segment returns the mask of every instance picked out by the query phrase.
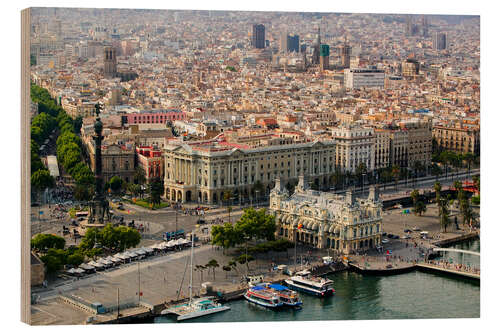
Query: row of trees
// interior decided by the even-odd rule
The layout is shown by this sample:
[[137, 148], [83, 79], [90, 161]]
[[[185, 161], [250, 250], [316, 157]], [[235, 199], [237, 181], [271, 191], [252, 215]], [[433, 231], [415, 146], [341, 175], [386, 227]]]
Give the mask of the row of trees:
[[141, 237], [138, 231], [134, 228], [122, 226], [114, 227], [110, 223], [100, 230], [93, 228], [88, 229], [79, 246], [71, 246], [65, 249], [65, 238], [50, 234], [37, 234], [31, 241], [31, 248], [42, 254], [41, 259], [45, 264], [48, 272], [53, 273], [62, 269], [64, 265], [68, 265], [77, 266], [84, 262], [85, 258], [93, 258], [103, 253], [103, 249], [113, 252], [118, 252], [138, 245], [140, 241]]
[[450, 166], [458, 169], [463, 166], [466, 165], [469, 171], [472, 165], [478, 163], [478, 157], [471, 153], [467, 153], [463, 154], [457, 153], [450, 151], [445, 151], [438, 149], [432, 155], [432, 162], [437, 163], [441, 163], [444, 167], [444, 172], [447, 177], [448, 171], [448, 167]]
[[57, 140], [57, 154], [59, 162], [64, 168], [75, 180], [77, 184], [86, 189], [83, 194], [90, 191], [89, 188], [94, 182], [93, 174], [86, 164], [81, 161], [81, 140], [75, 133], [79, 131], [82, 121], [80, 117], [74, 120], [69, 117], [61, 106], [57, 105], [54, 99], [53, 100], [47, 90], [33, 84], [31, 86], [31, 98], [33, 102], [37, 103], [39, 114], [33, 118], [31, 128], [31, 170], [32, 174], [31, 181], [33, 188], [39, 191], [49, 187], [53, 187], [55, 183], [49, 172], [43, 165], [38, 154], [40, 147], [50, 136], [55, 130], [59, 130], [59, 136]]
[[[455, 190], [457, 193], [457, 204], [462, 221], [463, 225], [471, 227], [478, 221], [478, 214], [474, 212], [470, 205], [470, 200], [464, 190], [460, 181], [455, 181], [454, 184]], [[436, 182], [434, 185], [434, 189], [436, 193], [436, 200], [438, 207], [438, 212], [440, 224], [445, 233], [447, 226], [451, 223], [450, 216], [450, 206], [453, 202], [450, 195], [445, 197], [441, 195], [441, 190], [442, 188], [440, 183]]]

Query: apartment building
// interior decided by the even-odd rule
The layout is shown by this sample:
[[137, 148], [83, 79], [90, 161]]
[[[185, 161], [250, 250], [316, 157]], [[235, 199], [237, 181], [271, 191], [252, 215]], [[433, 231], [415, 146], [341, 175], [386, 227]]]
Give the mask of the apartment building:
[[466, 126], [463, 124], [458, 124], [454, 126], [446, 125], [435, 125], [432, 130], [432, 134], [438, 144], [442, 149], [464, 154], [467, 153], [471, 153], [479, 157], [480, 154], [480, 131], [478, 126]]
[[375, 164], [375, 136], [373, 128], [363, 127], [350, 124], [346, 125], [332, 130], [332, 136], [336, 143], [336, 153], [335, 158], [337, 166], [341, 172], [346, 172], [355, 173], [358, 166], [362, 163], [366, 166], [367, 171], [371, 171], [374, 170]]

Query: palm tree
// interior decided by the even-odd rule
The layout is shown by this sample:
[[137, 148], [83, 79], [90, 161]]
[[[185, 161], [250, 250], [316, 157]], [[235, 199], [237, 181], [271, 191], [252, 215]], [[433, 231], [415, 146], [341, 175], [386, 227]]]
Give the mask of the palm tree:
[[419, 196], [419, 191], [415, 189], [415, 190], [412, 191], [410, 195], [413, 201], [414, 208], [416, 208], [417, 201]]
[[203, 279], [203, 271], [208, 268], [209, 267], [207, 267], [203, 265], [196, 265], [194, 270], [200, 272], [200, 284], [202, 283]]
[[223, 265], [225, 266], [222, 266], [222, 268], [226, 273], [225, 279], [226, 278], [227, 280], [228, 272], [230, 272], [232, 270], [231, 266], [227, 265]]
[[473, 182], [479, 193], [480, 191], [480, 177], [476, 175], [472, 177]]
[[474, 156], [472, 153], [469, 152], [463, 155], [462, 156], [463, 160], [467, 163], [468, 171], [468, 178], [470, 175], [470, 171], [471, 165], [474, 160], [475, 157]]
[[215, 282], [215, 269], [220, 266], [219, 265], [218, 263], [215, 259], [211, 259], [205, 266], [212, 270], [213, 274], [213, 278]]
[[439, 203], [439, 212], [440, 224], [443, 229], [444, 227], [444, 231], [446, 234], [446, 230], [447, 226], [451, 223], [449, 216], [450, 212], [449, 211], [449, 200], [446, 198], [440, 198]]
[[435, 182], [434, 187], [435, 192], [436, 196], [436, 202], [439, 206], [440, 194], [442, 188], [440, 183], [439, 182]]
[[415, 215], [418, 214], [420, 216], [422, 216], [423, 213], [425, 213], [427, 208], [425, 203], [422, 201], [418, 201], [415, 205], [414, 211]]
[[391, 172], [394, 179], [395, 188], [397, 191], [397, 185], [401, 171], [399, 167], [399, 166], [394, 165], [391, 171]]

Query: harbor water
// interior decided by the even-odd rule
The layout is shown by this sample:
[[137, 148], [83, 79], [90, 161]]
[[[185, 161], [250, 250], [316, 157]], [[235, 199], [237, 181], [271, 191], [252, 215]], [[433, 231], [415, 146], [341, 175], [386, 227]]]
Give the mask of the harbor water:
[[[231, 310], [213, 315], [190, 320], [186, 322], [282, 321], [295, 320], [305, 321], [318, 320], [351, 320], [390, 319], [445, 318], [477, 318], [480, 314], [480, 288], [479, 283], [457, 277], [452, 277], [416, 271], [404, 274], [389, 276], [369, 276], [345, 271], [327, 276], [334, 281], [335, 296], [323, 299], [301, 294], [304, 304], [303, 309], [297, 310], [284, 308], [279, 310], [271, 310], [240, 300], [229, 302]], [[464, 264], [468, 262], [472, 265], [479, 267], [479, 257], [471, 255], [456, 253], [447, 253], [442, 257], [457, 263], [461, 263], [463, 255]], [[458, 248], [479, 251], [479, 240], [474, 240], [452, 246]], [[175, 318], [163, 317], [156, 317], [154, 323], [168, 323], [175, 322]]]

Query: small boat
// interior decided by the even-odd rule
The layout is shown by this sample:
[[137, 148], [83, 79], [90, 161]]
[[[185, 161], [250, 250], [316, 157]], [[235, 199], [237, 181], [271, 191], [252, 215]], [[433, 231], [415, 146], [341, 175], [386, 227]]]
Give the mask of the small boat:
[[275, 308], [283, 306], [283, 302], [281, 301], [279, 296], [274, 292], [261, 285], [256, 285], [258, 286], [251, 287], [245, 292], [244, 296], [249, 302], [253, 303], [269, 308]]
[[177, 321], [181, 321], [184, 320], [203, 316], [223, 311], [230, 310], [231, 307], [220, 304], [211, 297], [202, 297], [204, 298], [194, 299], [188, 303], [182, 304], [168, 308], [162, 311], [161, 314], [164, 315], [172, 314], [177, 316]]
[[298, 272], [293, 276], [285, 281], [289, 288], [301, 292], [305, 292], [313, 295], [322, 297], [334, 295], [335, 291], [333, 287], [333, 281], [329, 279], [317, 277], [312, 276], [308, 270], [303, 270], [305, 271]]
[[296, 291], [291, 290], [285, 286], [278, 284], [273, 284], [267, 283], [266, 282], [265, 287], [271, 291], [277, 294], [284, 305], [288, 306], [297, 307], [301, 306], [303, 303], [300, 299]]

